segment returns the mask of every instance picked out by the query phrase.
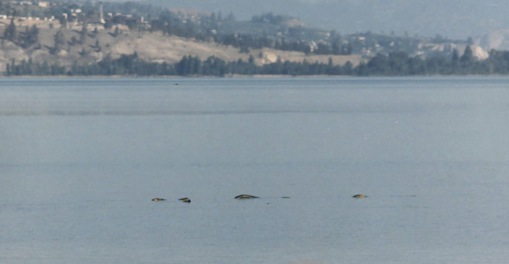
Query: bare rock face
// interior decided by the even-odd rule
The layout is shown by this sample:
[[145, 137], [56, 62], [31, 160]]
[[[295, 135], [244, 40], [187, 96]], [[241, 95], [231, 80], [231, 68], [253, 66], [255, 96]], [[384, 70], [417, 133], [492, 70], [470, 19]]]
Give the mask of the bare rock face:
[[472, 45], [474, 46], [471, 46], [473, 54], [474, 57], [479, 60], [484, 60], [488, 58], [489, 58], [489, 53], [481, 47], [477, 45]]

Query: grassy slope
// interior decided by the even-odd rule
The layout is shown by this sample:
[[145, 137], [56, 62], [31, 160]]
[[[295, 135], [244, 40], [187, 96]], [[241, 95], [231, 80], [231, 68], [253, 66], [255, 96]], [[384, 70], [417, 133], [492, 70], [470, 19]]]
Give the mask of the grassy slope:
[[[124, 54], [130, 54], [137, 52], [142, 59], [150, 61], [174, 63], [178, 61], [185, 55], [197, 56], [204, 59], [210, 56], [215, 56], [227, 61], [232, 61], [240, 59], [247, 61], [250, 54], [256, 58], [256, 63], [261, 64], [274, 62], [279, 58], [283, 61], [287, 60], [300, 62], [305, 59], [311, 63], [316, 61], [327, 63], [328, 59], [332, 58], [335, 64], [343, 64], [350, 60], [354, 65], [360, 61], [360, 57], [356, 55], [348, 56], [341, 56], [317, 55], [307, 56], [300, 52], [289, 52], [266, 49], [260, 50], [252, 50], [249, 54], [239, 53], [239, 49], [229, 46], [222, 46], [212, 42], [202, 42], [171, 36], [164, 36], [160, 33], [141, 32], [125, 30], [117, 36], [113, 36], [113, 30], [100, 30], [97, 35], [89, 34], [83, 44], [72, 42], [72, 38], [80, 39], [79, 30], [67, 29], [63, 30], [67, 43], [62, 50], [55, 54], [51, 54], [50, 50], [54, 45], [54, 36], [58, 29], [40, 28], [39, 39], [42, 48], [36, 49], [32, 48], [23, 49], [10, 42], [4, 40], [0, 42], [0, 71], [5, 70], [5, 65], [13, 59], [17, 61], [32, 59], [32, 61], [41, 63], [47, 60], [50, 64], [58, 62], [62, 65], [70, 65], [75, 61], [81, 64], [86, 64], [96, 62], [109, 55], [114, 58]], [[101, 49], [98, 53], [95, 48], [98, 40]], [[0, 32], [3, 32], [4, 25], [0, 25]], [[86, 55], [80, 54], [84, 50], [86, 51]]]

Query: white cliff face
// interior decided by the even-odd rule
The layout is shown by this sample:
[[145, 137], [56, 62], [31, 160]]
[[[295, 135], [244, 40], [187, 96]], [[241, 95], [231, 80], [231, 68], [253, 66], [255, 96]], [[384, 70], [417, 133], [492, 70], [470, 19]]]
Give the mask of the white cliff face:
[[473, 55], [476, 59], [480, 60], [484, 60], [489, 58], [489, 53], [481, 47], [477, 45], [472, 45], [471, 47]]
[[[458, 50], [458, 51], [461, 56], [465, 51], [467, 45], [463, 44], [445, 43], [447, 44], [439, 44], [433, 45], [433, 50], [435, 51], [442, 52], [447, 51], [451, 52], [453, 50]], [[477, 45], [473, 44], [475, 45], [470, 45], [473, 55], [473, 57], [477, 59], [478, 60], [484, 60], [489, 58], [489, 52], [481, 46]]]

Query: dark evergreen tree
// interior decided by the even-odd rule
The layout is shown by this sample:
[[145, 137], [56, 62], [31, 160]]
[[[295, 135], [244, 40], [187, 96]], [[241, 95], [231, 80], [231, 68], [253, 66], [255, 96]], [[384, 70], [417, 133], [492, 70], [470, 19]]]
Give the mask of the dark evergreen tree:
[[9, 24], [6, 28], [4, 32], [4, 39], [17, 43], [17, 31], [16, 26], [14, 22], [14, 15]]
[[456, 49], [454, 49], [452, 54], [450, 70], [450, 73], [453, 74], [457, 73], [460, 65], [460, 58], [459, 51]]
[[343, 67], [343, 74], [346, 75], [353, 75], [354, 73], [354, 68], [353, 64], [349, 61], [348, 61], [343, 65], [342, 69]]
[[379, 54], [377, 54], [377, 55], [369, 60], [367, 64], [367, 69], [366, 74], [369, 75], [386, 75], [390, 73], [390, 69], [389, 60], [387, 55]]
[[80, 32], [80, 44], [84, 44], [86, 40], [86, 38], [88, 34], [88, 23], [84, 22], [82, 28]]
[[25, 31], [21, 36], [19, 39], [20, 41], [20, 46], [24, 48], [28, 48], [39, 44], [39, 30], [36, 25], [31, 26], [33, 27], [26, 27]]
[[464, 53], [461, 57], [460, 59], [461, 63], [465, 64], [469, 64], [473, 62], [474, 60], [474, 58], [472, 49], [470, 45], [467, 45], [464, 51]]
[[[54, 36], [54, 46], [51, 51], [54, 54], [58, 53], [59, 51], [64, 49], [65, 47], [66, 42], [64, 34], [62, 30], [58, 30]], [[57, 68], [61, 67], [62, 66], [58, 66]]]

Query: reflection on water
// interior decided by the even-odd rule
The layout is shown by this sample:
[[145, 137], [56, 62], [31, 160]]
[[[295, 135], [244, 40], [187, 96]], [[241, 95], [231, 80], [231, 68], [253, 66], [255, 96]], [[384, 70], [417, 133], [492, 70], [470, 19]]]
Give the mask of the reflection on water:
[[[399, 263], [499, 263], [507, 258], [508, 205], [502, 202], [509, 197], [506, 191], [509, 147], [507, 118], [509, 97], [504, 78], [436, 78], [410, 79], [385, 78], [381, 79], [85, 79], [0, 80], [0, 164], [1, 170], [0, 199], [0, 261], [4, 263]], [[260, 199], [236, 200], [235, 196], [245, 193], [256, 195]], [[366, 199], [351, 198], [358, 193], [368, 194]], [[181, 203], [181, 197], [190, 197], [193, 203]], [[154, 197], [166, 198], [161, 202], [151, 202]]]

